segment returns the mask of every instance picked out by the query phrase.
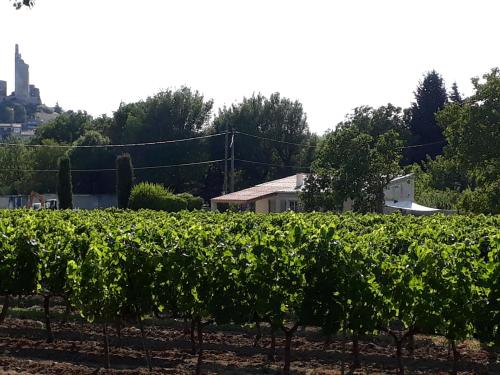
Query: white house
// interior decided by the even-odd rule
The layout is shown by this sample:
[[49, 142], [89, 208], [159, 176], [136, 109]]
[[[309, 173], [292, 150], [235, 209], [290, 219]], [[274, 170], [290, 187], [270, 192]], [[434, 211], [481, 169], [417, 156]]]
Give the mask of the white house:
[[[277, 213], [289, 210], [297, 211], [300, 210], [299, 203], [299, 194], [303, 187], [307, 174], [301, 173], [294, 175], [260, 184], [252, 187], [211, 199], [211, 210], [217, 210], [219, 204], [225, 204], [238, 205], [244, 209], [250, 210], [260, 213]], [[398, 177], [391, 180], [384, 190], [385, 202], [384, 213], [390, 213], [398, 211], [407, 214], [426, 215], [442, 211], [438, 209], [426, 207], [415, 203], [414, 198], [415, 187], [413, 174]], [[348, 211], [352, 210], [352, 201], [348, 200], [343, 205], [343, 211]]]

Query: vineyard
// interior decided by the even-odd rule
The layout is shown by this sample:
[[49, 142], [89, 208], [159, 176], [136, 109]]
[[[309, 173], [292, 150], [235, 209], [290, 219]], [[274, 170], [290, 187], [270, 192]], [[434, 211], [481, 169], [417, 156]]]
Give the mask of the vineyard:
[[500, 371], [497, 361], [497, 350], [500, 344], [500, 216], [440, 216], [418, 217], [394, 215], [336, 215], [319, 213], [266, 215], [231, 213], [184, 212], [173, 214], [149, 211], [41, 211], [12, 210], [0, 212], [0, 294], [3, 298], [0, 324], [5, 324], [10, 302], [17, 297], [35, 297], [42, 300], [47, 341], [53, 341], [50, 305], [53, 298], [65, 301], [67, 313], [78, 315], [102, 330], [104, 367], [112, 367], [108, 337], [110, 328], [137, 326], [147, 366], [151, 371], [159, 364], [147, 342], [147, 322], [151, 319], [185, 321], [193, 353], [197, 353], [196, 374], [203, 373], [204, 337], [215, 325], [255, 326], [258, 342], [261, 330], [271, 337], [268, 355], [273, 358], [278, 334], [283, 348], [282, 372], [289, 375], [292, 362], [294, 338], [306, 327], [317, 329], [325, 338], [343, 336], [352, 340], [352, 368], [359, 366], [360, 340], [381, 333], [391, 338], [399, 374], [405, 371], [403, 348], [411, 347], [416, 335], [438, 336], [449, 343], [453, 357], [451, 373], [457, 373], [461, 361], [456, 344], [466, 339], [476, 339], [489, 354], [489, 372]]

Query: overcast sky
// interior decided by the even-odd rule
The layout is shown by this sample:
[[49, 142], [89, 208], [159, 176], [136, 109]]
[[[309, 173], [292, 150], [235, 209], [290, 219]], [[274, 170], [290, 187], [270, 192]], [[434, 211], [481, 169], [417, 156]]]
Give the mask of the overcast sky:
[[216, 108], [238, 102], [244, 97], [260, 92], [266, 95], [279, 91], [282, 95], [302, 102], [312, 131], [319, 133], [333, 127], [358, 105], [380, 106], [389, 102], [407, 108], [413, 99], [413, 92], [425, 72], [434, 69], [441, 73], [448, 87], [456, 80], [461, 91], [467, 94], [471, 92], [470, 77], [481, 75], [500, 63], [500, 1], [354, 0], [345, 1], [295, 0], [37, 0], [34, 9], [16, 11], [8, 0], [0, 0], [0, 80], [8, 80], [9, 92], [14, 90], [14, 46], [18, 42], [23, 57], [30, 66], [30, 81], [40, 87], [43, 102], [53, 107], [57, 100], [64, 109], [84, 109], [93, 115], [112, 114], [121, 101], [128, 102], [144, 99], [165, 88], [187, 85], [214, 99]]

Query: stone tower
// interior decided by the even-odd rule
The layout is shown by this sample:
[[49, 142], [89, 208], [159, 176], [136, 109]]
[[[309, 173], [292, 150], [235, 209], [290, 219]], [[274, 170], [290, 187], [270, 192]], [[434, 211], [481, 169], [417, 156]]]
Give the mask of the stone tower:
[[0, 101], [2, 101], [7, 95], [7, 82], [5, 81], [0, 80]]
[[25, 63], [20, 54], [18, 45], [16, 43], [15, 48], [15, 97], [20, 100], [25, 102], [29, 101], [30, 97], [29, 82], [29, 65]]

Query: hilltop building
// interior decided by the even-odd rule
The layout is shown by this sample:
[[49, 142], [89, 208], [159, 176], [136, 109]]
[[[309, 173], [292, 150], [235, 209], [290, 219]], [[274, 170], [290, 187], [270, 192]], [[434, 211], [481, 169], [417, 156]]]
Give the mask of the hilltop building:
[[20, 103], [26, 105], [30, 104], [35, 105], [42, 104], [40, 96], [40, 90], [34, 85], [30, 84], [29, 79], [29, 65], [23, 60], [21, 55], [19, 52], [19, 47], [16, 43], [15, 48], [15, 91], [9, 96], [7, 96], [7, 81], [0, 81], [0, 102], [6, 100]]

